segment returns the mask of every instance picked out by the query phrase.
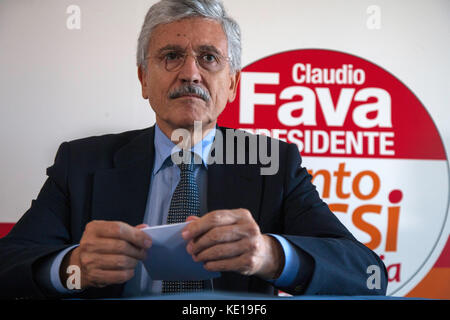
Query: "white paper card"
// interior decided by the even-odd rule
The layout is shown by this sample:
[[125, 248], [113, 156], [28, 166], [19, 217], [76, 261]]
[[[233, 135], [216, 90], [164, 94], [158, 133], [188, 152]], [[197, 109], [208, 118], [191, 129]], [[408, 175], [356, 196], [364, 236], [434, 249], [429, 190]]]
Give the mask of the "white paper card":
[[146, 259], [144, 265], [152, 280], [204, 280], [219, 277], [221, 272], [211, 272], [204, 269], [202, 262], [197, 262], [193, 261], [192, 257], [186, 250], [187, 242], [182, 238], [181, 233], [184, 228], [189, 222], [174, 224], [150, 227], [141, 229], [152, 238], [152, 247], [148, 250]]

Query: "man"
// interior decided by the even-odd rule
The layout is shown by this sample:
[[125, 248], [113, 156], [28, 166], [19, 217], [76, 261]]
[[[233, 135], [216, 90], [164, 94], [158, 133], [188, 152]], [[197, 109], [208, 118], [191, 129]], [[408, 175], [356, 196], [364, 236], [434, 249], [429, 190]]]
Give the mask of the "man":
[[[280, 142], [271, 150], [280, 167], [273, 175], [261, 175], [262, 162], [260, 158], [255, 163], [231, 164], [209, 163], [219, 136], [236, 147], [237, 141], [225, 134], [226, 129], [217, 127], [217, 119], [227, 104], [235, 98], [240, 75], [240, 33], [238, 25], [226, 14], [219, 0], [162, 0], [150, 8], [141, 31], [138, 48], [138, 74], [144, 98], [148, 100], [156, 115], [156, 125], [151, 128], [63, 143], [58, 151], [54, 165], [47, 170], [48, 178], [36, 200], [6, 238], [0, 240], [0, 271], [1, 295], [20, 297], [66, 296], [95, 297], [116, 297], [209, 290], [255, 292], [274, 294], [278, 288], [293, 294], [345, 294], [352, 295], [385, 294], [387, 282], [384, 265], [376, 255], [353, 237], [320, 199], [301, 160], [296, 146]], [[181, 220], [191, 221], [181, 233], [187, 244], [186, 249], [195, 261], [202, 261], [206, 270], [221, 272], [221, 276], [209, 282], [173, 282], [152, 280], [141, 265], [153, 240], [141, 230], [144, 226], [170, 223]], [[197, 160], [198, 166], [190, 167], [175, 164], [176, 143]], [[78, 266], [81, 271], [81, 290], [70, 290], [67, 286], [68, 266]], [[375, 288], [367, 285], [369, 265], [378, 267], [380, 279]], [[191, 134], [180, 139], [176, 133], [180, 128]], [[245, 147], [245, 160], [252, 157], [250, 146]], [[194, 132], [196, 122], [201, 124], [201, 134]], [[180, 190], [189, 183], [189, 193]], [[267, 145], [272, 147], [274, 140], [268, 140]]]

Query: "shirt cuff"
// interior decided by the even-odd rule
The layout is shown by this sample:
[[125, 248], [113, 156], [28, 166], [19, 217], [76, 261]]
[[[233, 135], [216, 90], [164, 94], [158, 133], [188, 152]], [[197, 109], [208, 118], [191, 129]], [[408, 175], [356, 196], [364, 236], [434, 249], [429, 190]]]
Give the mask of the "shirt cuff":
[[61, 294], [74, 293], [80, 290], [70, 290], [64, 287], [59, 276], [59, 272], [62, 261], [67, 253], [80, 245], [74, 245], [52, 255], [45, 260], [38, 268], [37, 273], [38, 283], [43, 286], [46, 291], [50, 293], [57, 293]]
[[293, 245], [287, 240], [283, 237], [278, 235], [272, 234], [268, 234], [276, 239], [280, 244], [283, 250], [285, 258], [285, 264], [281, 274], [277, 279], [270, 280], [271, 283], [278, 287], [288, 287], [294, 284], [298, 273], [301, 261], [300, 262], [300, 257]]
[[66, 288], [65, 287], [62, 283], [60, 277], [60, 268], [62, 261], [67, 253], [69, 252], [73, 249], [79, 246], [80, 245], [74, 245], [60, 252], [54, 259], [51, 265], [50, 272], [50, 277], [51, 283], [58, 293], [67, 293], [74, 292], [74, 290], [70, 290]]

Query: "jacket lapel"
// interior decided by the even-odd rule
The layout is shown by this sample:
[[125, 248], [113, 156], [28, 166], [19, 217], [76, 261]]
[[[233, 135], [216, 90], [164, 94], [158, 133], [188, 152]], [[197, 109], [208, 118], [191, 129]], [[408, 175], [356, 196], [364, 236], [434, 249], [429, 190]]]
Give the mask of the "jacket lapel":
[[114, 168], [97, 171], [94, 176], [94, 182], [92, 208], [92, 219], [99, 220], [122, 221], [134, 226], [142, 223], [145, 211], [154, 159], [154, 127], [145, 130], [137, 136], [129, 143], [117, 151], [114, 157]]
[[[208, 211], [224, 209], [231, 209], [244, 208], [249, 210], [252, 214], [255, 220], [258, 221], [260, 208], [260, 195], [262, 188], [262, 179], [260, 174], [260, 168], [258, 165], [246, 164], [225, 164], [226, 154], [226, 148], [224, 147], [223, 154], [224, 155], [223, 164], [212, 164], [208, 166]], [[223, 147], [226, 146], [225, 136], [223, 133], [224, 140]], [[217, 128], [223, 131], [223, 128]], [[236, 152], [236, 145], [234, 145]]]

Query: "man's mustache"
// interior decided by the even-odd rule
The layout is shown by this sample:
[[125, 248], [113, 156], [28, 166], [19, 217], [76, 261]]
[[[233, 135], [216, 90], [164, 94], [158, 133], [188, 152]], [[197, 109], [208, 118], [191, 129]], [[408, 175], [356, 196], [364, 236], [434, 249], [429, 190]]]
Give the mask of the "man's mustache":
[[195, 85], [184, 85], [180, 87], [173, 90], [173, 91], [169, 92], [169, 95], [168, 95], [170, 99], [175, 99], [184, 96], [193, 95], [197, 96], [203, 100], [207, 102], [211, 99], [209, 92], [205, 89], [199, 86]]

